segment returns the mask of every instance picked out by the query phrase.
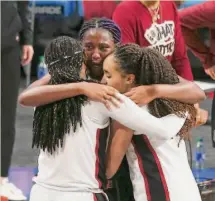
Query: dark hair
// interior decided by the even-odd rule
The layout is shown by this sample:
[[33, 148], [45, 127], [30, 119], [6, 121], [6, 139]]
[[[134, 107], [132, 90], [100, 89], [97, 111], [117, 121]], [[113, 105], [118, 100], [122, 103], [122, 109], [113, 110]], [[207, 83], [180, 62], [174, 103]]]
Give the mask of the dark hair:
[[[141, 48], [135, 44], [128, 44], [124, 45], [117, 46], [114, 52], [114, 56], [119, 64], [123, 72], [127, 74], [135, 74], [135, 81], [137, 85], [165, 84], [175, 84], [179, 83], [179, 78], [176, 72], [166, 58], [161, 55], [161, 53], [151, 48]], [[175, 114], [180, 117], [185, 117], [185, 113], [188, 112], [190, 116], [186, 120], [184, 125], [179, 133], [182, 138], [186, 138], [189, 134], [189, 130], [192, 128], [195, 121], [196, 111], [193, 105], [183, 103], [173, 100], [163, 99], [159, 98], [154, 100], [148, 104], [149, 110], [151, 114], [159, 118], [165, 116], [169, 114]]]
[[[45, 105], [37, 107], [34, 114], [33, 129], [33, 141], [32, 146], [38, 147], [51, 153], [56, 150], [56, 148], [60, 146], [62, 147], [65, 134], [69, 134], [71, 125], [73, 126], [74, 133], [77, 127], [78, 123], [81, 125], [82, 120], [81, 111], [81, 107], [86, 101], [88, 97], [82, 96], [78, 96], [74, 97], [65, 99]], [[82, 67], [83, 61], [83, 51], [81, 43], [76, 40], [66, 36], [62, 36], [52, 40], [48, 46], [45, 51], [45, 62], [48, 68], [49, 74], [51, 75], [50, 84], [54, 85], [57, 84], [70, 83], [82, 81], [79, 76]]]
[[115, 44], [121, 42], [121, 33], [120, 29], [117, 24], [113, 21], [107, 18], [92, 18], [91, 20], [85, 21], [79, 33], [79, 36], [81, 40], [84, 38], [84, 34], [89, 30], [91, 29], [95, 29], [99, 28], [109, 31], [112, 36]]

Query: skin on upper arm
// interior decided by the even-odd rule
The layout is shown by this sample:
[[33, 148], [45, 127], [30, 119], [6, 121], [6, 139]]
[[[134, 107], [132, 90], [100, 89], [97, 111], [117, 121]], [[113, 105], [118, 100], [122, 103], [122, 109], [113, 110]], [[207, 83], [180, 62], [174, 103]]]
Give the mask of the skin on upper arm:
[[30, 85], [26, 90], [28, 90], [28, 89], [40, 86], [47, 85], [49, 82], [51, 78], [52, 77], [48, 74], [46, 75], [42, 78], [38, 80], [37, 80]]
[[130, 129], [124, 126], [116, 121], [113, 121], [111, 125], [111, 134], [108, 147], [106, 160], [107, 164], [106, 169], [106, 175], [108, 179], [112, 178], [115, 174], [120, 166], [123, 159], [131, 141], [133, 136], [133, 131]]
[[152, 101], [157, 98], [163, 98], [172, 100], [176, 100], [184, 103], [193, 104], [199, 103], [200, 101], [204, 100], [206, 96], [205, 95], [204, 91], [199, 88], [196, 83], [186, 80], [178, 75], [179, 79], [179, 83], [172, 85], [174, 84], [160, 84], [140, 86], [131, 89], [129, 92], [128, 92], [124, 94], [137, 104], [141, 106], [142, 105], [146, 105]]

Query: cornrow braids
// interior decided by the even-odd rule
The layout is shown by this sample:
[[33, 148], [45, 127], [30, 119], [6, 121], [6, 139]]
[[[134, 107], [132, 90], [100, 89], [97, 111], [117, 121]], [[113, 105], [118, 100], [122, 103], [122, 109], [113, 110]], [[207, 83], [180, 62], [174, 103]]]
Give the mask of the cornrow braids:
[[[128, 44], [124, 45], [116, 46], [114, 53], [115, 58], [119, 63], [121, 67], [123, 72], [127, 74], [135, 74], [135, 81], [137, 85], [167, 84], [175, 84], [179, 83], [179, 78], [174, 69], [165, 57], [164, 57], [157, 51], [151, 48], [141, 48], [135, 44]], [[181, 138], [186, 139], [189, 137], [189, 133], [190, 129], [194, 126], [196, 114], [196, 111], [193, 105], [179, 102], [179, 101], [158, 98], [149, 103], [148, 106], [150, 113], [155, 116], [160, 118], [169, 114], [174, 114], [180, 117], [184, 117], [187, 112], [189, 113], [184, 125], [178, 134], [179, 134]]]
[[[37, 107], [34, 114], [33, 129], [33, 138], [32, 147], [36, 146], [36, 147], [41, 149], [45, 151], [46, 150], [51, 154], [55, 151], [57, 147], [63, 146], [63, 142], [65, 134], [69, 134], [71, 125], [72, 125], [74, 133], [79, 123], [80, 127], [82, 121], [81, 112], [81, 108], [85, 103], [87, 101], [87, 97], [83, 96], [78, 96], [74, 97], [65, 99], [45, 105]], [[47, 64], [49, 73], [51, 75], [50, 84], [54, 85], [56, 84], [71, 83], [78, 82], [82, 81], [79, 76], [82, 66], [83, 60], [83, 50], [80, 42], [76, 41], [76, 40], [66, 36], [62, 36], [55, 39], [49, 44], [45, 51], [45, 63]]]
[[120, 29], [117, 24], [113, 21], [107, 18], [92, 18], [91, 20], [85, 21], [79, 33], [80, 40], [83, 40], [85, 34], [88, 30], [93, 29], [99, 29], [97, 28], [103, 29], [107, 31], [112, 35], [113, 39], [116, 44], [121, 42], [121, 33]]

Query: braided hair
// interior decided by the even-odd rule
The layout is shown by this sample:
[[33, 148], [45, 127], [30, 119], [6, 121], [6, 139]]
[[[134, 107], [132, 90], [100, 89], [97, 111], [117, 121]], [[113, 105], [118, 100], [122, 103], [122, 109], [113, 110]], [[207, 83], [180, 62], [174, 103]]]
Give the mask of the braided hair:
[[[62, 100], [45, 105], [37, 107], [34, 114], [33, 129], [33, 140], [32, 147], [36, 146], [36, 147], [48, 152], [52, 154], [59, 146], [63, 147], [63, 142], [65, 135], [69, 133], [71, 125], [75, 133], [78, 123], [81, 126], [82, 119], [81, 114], [81, 106], [87, 101], [87, 97], [83, 96], [76, 96], [71, 98], [67, 98]], [[82, 81], [79, 76], [82, 67], [83, 61], [83, 51], [81, 43], [76, 40], [66, 36], [62, 36], [55, 39], [49, 44], [45, 51], [45, 62], [48, 68], [49, 73], [51, 77], [49, 84], [54, 85], [66, 83], [71, 83], [78, 82]]]
[[98, 28], [106, 30], [112, 35], [113, 39], [116, 44], [121, 42], [121, 33], [120, 29], [117, 24], [113, 21], [107, 18], [103, 18], [105, 17], [101, 18], [93, 18], [87, 21], [85, 21], [79, 33], [80, 40], [83, 40], [85, 34], [88, 30], [93, 29], [98, 29]]
[[[161, 53], [151, 48], [141, 48], [135, 44], [127, 44], [125, 45], [117, 46], [114, 52], [114, 56], [121, 68], [124, 73], [129, 74], [135, 74], [135, 81], [137, 85], [167, 84], [175, 84], [179, 83], [179, 79], [174, 69], [165, 57], [162, 56]], [[189, 137], [189, 130], [193, 127], [195, 120], [196, 115], [196, 111], [193, 105], [179, 102], [179, 101], [160, 98], [154, 100], [148, 104], [149, 112], [153, 115], [159, 118], [165, 116], [169, 114], [174, 114], [180, 117], [185, 117], [186, 112], [190, 113], [186, 120], [184, 125], [178, 134], [182, 137], [180, 139]]]

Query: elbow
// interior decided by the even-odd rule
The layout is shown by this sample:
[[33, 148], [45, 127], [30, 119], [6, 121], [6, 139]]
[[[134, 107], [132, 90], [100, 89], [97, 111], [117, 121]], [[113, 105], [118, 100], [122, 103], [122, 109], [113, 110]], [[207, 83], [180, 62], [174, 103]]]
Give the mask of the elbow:
[[206, 95], [204, 91], [202, 89], [201, 92], [199, 94], [199, 102], [200, 102], [206, 99]]
[[32, 105], [31, 102], [31, 97], [30, 97], [24, 92], [20, 94], [18, 98], [18, 103], [23, 106], [32, 107], [36, 106], [37, 105]]
[[183, 102], [185, 102], [189, 104], [195, 104], [200, 102], [206, 99], [206, 95], [204, 91], [196, 84], [194, 83], [196, 82], [187, 82], [186, 93], [186, 98], [187, 100]]
[[195, 91], [195, 94], [196, 98], [194, 99], [196, 99], [194, 104], [197, 103], [198, 103], [206, 99], [206, 95], [204, 91], [199, 87], [195, 84], [193, 87], [193, 91]]
[[29, 106], [27, 104], [26, 97], [24, 93], [21, 93], [18, 98], [18, 103], [23, 106]]

